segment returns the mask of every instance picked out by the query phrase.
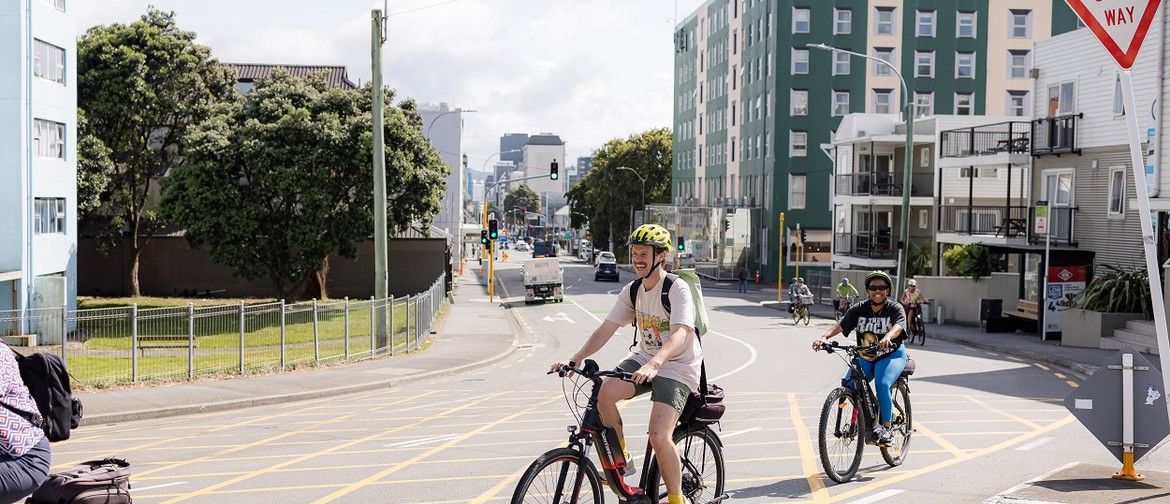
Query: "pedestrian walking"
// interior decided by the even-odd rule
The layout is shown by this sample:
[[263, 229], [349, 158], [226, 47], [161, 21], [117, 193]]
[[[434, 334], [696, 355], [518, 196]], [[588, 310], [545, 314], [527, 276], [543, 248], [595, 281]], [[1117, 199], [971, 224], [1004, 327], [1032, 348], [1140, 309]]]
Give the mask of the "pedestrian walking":
[[746, 269], [741, 267], [738, 272], [737, 276], [738, 280], [738, 292], [742, 293], [746, 293], [747, 279], [748, 277]]

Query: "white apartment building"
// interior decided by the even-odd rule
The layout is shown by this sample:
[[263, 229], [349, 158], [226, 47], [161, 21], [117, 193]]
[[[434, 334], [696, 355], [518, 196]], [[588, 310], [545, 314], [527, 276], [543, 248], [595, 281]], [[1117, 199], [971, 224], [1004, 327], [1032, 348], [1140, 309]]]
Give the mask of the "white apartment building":
[[[565, 144], [559, 136], [549, 133], [541, 133], [529, 137], [527, 142], [522, 149], [524, 177], [538, 177], [524, 182], [541, 197], [541, 207], [540, 211], [548, 217], [560, 206], [564, 204], [567, 181], [567, 166], [565, 162]], [[558, 162], [559, 170], [559, 178], [555, 180], [549, 178], [550, 166], [553, 161]]]
[[[2, 0], [0, 4], [0, 310], [27, 310], [31, 308], [76, 307], [76, 264], [77, 228], [76, 199], [77, 89], [75, 19], [66, 0]], [[29, 328], [11, 322], [8, 327], [0, 326], [0, 334], [29, 332]]]
[[420, 106], [419, 111], [422, 118], [424, 135], [438, 152], [443, 162], [450, 167], [450, 172], [446, 178], [446, 190], [439, 213], [435, 215], [433, 225], [453, 236], [451, 260], [456, 271], [461, 260], [462, 240], [461, 226], [463, 219], [463, 206], [466, 184], [462, 139], [464, 109], [458, 108], [451, 109], [447, 103], [441, 103], [436, 106], [430, 105]]

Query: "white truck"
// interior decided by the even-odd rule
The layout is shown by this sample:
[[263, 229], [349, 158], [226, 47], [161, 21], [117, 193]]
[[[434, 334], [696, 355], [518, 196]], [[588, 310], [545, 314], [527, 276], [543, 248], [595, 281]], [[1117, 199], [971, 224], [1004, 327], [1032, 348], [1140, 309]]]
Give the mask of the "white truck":
[[563, 301], [563, 272], [558, 259], [554, 257], [550, 258], [542, 258], [526, 260], [523, 264], [522, 270], [525, 289], [525, 304], [535, 303], [538, 299], [545, 300], [551, 298], [555, 301], [559, 302]]

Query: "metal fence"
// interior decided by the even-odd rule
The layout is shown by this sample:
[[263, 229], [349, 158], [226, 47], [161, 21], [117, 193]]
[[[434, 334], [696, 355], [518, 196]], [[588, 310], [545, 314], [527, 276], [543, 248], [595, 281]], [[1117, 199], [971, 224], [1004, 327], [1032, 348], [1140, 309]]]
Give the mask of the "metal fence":
[[23, 317], [19, 311], [0, 311], [0, 328], [7, 334], [34, 333], [39, 343], [28, 350], [55, 353], [65, 359], [75, 382], [99, 386], [155, 380], [182, 380], [205, 376], [283, 370], [300, 366], [357, 360], [415, 350], [423, 345], [445, 300], [443, 277], [438, 277], [426, 291], [412, 296], [382, 299], [297, 302], [239, 303], [210, 306], [140, 308], [136, 305], [70, 311], [59, 308], [29, 310]]

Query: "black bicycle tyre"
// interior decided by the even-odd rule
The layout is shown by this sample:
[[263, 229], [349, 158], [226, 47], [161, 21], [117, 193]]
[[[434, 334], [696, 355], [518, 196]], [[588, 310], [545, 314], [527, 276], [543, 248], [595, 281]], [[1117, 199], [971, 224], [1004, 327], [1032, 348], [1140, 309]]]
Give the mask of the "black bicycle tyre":
[[805, 307], [802, 317], [806, 326], [809, 325], [810, 321], [810, 314], [811, 310]]
[[[725, 477], [725, 461], [721, 442], [711, 429], [705, 427], [697, 430], [677, 430], [673, 436], [675, 444], [680, 450], [680, 457], [683, 457], [683, 483], [684, 497], [691, 503], [707, 503], [724, 494]], [[684, 442], [689, 436], [700, 441], [710, 456], [715, 470], [715, 483], [713, 492], [703, 492], [696, 496], [695, 492], [708, 489], [706, 478], [700, 477], [702, 485], [696, 486], [696, 481], [694, 477], [695, 461], [687, 458], [682, 453]], [[646, 480], [647, 484], [645, 490], [648, 495], [653, 496], [657, 495], [658, 499], [652, 502], [665, 502], [668, 496], [659, 475], [657, 459], [651, 461]]]
[[908, 452], [911, 439], [913, 433], [912, 414], [908, 385], [904, 379], [899, 379], [891, 390], [892, 408], [892, 423], [891, 427], [895, 432], [894, 438], [896, 442], [894, 446], [880, 448], [882, 456], [888, 465], [895, 467], [903, 463]]
[[919, 318], [918, 322], [919, 330], [920, 346], [924, 346], [926, 341], [927, 333], [925, 323]]
[[518, 483], [511, 500], [511, 504], [518, 504], [556, 502], [546, 496], [545, 500], [528, 500], [529, 492], [533, 490], [533, 486], [537, 481], [537, 477], [546, 469], [558, 463], [580, 464], [580, 469], [584, 471], [585, 480], [582, 487], [584, 490], [588, 486], [593, 497], [591, 501], [587, 499], [578, 501], [584, 503], [603, 504], [604, 500], [603, 489], [599, 473], [596, 467], [587, 457], [583, 457], [578, 451], [570, 448], [558, 448], [547, 452], [536, 459], [523, 474]]
[[864, 446], [863, 440], [864, 434], [860, 430], [864, 428], [863, 421], [854, 426], [856, 432], [849, 433], [855, 446], [852, 461], [843, 471], [836, 468], [830, 459], [828, 441], [837, 442], [835, 426], [830, 426], [830, 418], [835, 416], [840, 410], [837, 403], [841, 400], [847, 400], [860, 417], [863, 413], [851, 390], [843, 387], [839, 387], [829, 393], [822, 408], [819, 422], [818, 439], [819, 457], [826, 475], [835, 482], [844, 483], [852, 479], [856, 473], [861, 463]]

